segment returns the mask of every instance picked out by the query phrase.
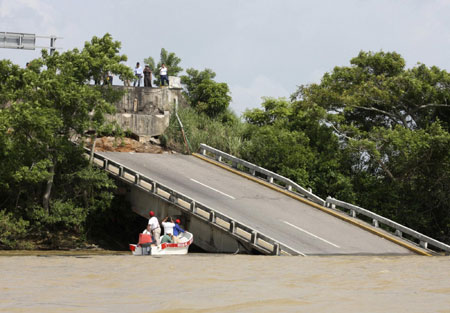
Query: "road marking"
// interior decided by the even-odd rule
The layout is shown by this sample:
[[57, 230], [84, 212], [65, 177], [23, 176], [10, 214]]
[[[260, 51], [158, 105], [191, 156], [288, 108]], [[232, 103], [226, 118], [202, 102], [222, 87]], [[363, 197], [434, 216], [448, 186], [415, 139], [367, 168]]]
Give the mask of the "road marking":
[[205, 187], [210, 189], [221, 194], [234, 200], [235, 200], [235, 197], [229, 195], [220, 191], [209, 186], [198, 181], [194, 179], [190, 178], [190, 180]]
[[324, 239], [307, 231], [301, 228], [286, 221], [283, 221], [284, 223], [301, 231], [313, 237], [318, 239], [335, 247], [339, 248], [341, 247]]
[[281, 244], [283, 245], [289, 249], [299, 254], [299, 255], [304, 256], [306, 257], [307, 255], [289, 246], [285, 244]]

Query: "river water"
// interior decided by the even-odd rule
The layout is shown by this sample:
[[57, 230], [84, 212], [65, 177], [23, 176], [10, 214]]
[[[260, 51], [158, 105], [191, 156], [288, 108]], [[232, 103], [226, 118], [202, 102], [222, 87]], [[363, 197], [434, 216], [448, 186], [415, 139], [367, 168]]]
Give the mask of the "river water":
[[450, 257], [405, 256], [401, 257], [359, 256], [306, 257], [286, 257], [202, 254], [194, 253], [184, 256], [139, 257], [121, 253], [105, 253], [94, 255], [81, 252], [75, 253], [52, 252], [42, 253], [38, 252], [33, 255], [18, 255], [14, 253], [0, 253], [0, 312], [226, 312], [450, 312]]

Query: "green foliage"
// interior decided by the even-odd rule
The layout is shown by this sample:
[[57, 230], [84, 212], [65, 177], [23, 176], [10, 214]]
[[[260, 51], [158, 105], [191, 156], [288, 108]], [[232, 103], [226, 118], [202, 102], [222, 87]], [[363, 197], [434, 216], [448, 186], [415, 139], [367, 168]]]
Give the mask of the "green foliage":
[[[242, 135], [245, 127], [237, 118], [234, 114], [228, 111], [214, 119], [209, 117], [205, 114], [199, 113], [193, 108], [187, 107], [179, 109], [178, 113], [182, 122], [191, 147], [193, 151], [198, 151], [200, 144], [204, 143], [232, 154], [236, 155], [240, 155], [240, 147], [242, 143]], [[179, 124], [174, 114], [172, 113], [169, 126], [164, 135], [166, 138], [167, 146], [175, 150], [187, 153]]]
[[144, 59], [145, 64], [149, 66], [152, 71], [155, 85], [158, 85], [160, 82], [160, 69], [163, 63], [167, 68], [168, 76], [178, 76], [178, 74], [184, 70], [179, 65], [181, 59], [176, 56], [174, 52], [169, 52], [162, 47], [160, 54], [160, 61], [156, 64], [155, 60], [151, 56]]
[[309, 176], [307, 171], [308, 165], [311, 163], [314, 156], [308, 144], [308, 139], [303, 132], [292, 131], [276, 125], [258, 127], [253, 130], [251, 136], [251, 140], [246, 141], [242, 150], [242, 154], [245, 159], [293, 180], [302, 185], [309, 185]]
[[231, 100], [231, 96], [229, 96], [229, 89], [227, 83], [218, 83], [213, 80], [216, 74], [211, 69], [206, 69], [203, 71], [199, 71], [191, 68], [186, 70], [187, 75], [181, 77], [181, 81], [185, 86], [184, 94], [189, 104], [199, 112], [204, 113], [210, 117], [215, 118], [227, 111]]
[[342, 164], [346, 166], [347, 177], [351, 179], [357, 204], [376, 211], [404, 224], [446, 241], [450, 238], [449, 224], [448, 187], [447, 179], [450, 175], [448, 164], [450, 153], [448, 146], [450, 114], [450, 76], [447, 72], [436, 67], [429, 68], [421, 63], [410, 69], [405, 69], [405, 61], [398, 53], [362, 52], [352, 60], [350, 66], [337, 67], [330, 73], [325, 74], [320, 83], [300, 87], [291, 97], [311, 106], [317, 106], [326, 110], [325, 123], [335, 131], [339, 139], [339, 149], [345, 157]]
[[17, 249], [26, 248], [26, 246], [20, 241], [27, 236], [29, 223], [21, 218], [15, 218], [11, 212], [9, 213], [4, 210], [0, 210], [0, 248]]
[[289, 101], [285, 99], [263, 98], [262, 109], [247, 110], [244, 114], [245, 119], [252, 127], [247, 128], [246, 140], [243, 146], [243, 154], [247, 160], [286, 176], [303, 186], [312, 188], [314, 192], [324, 197], [331, 193], [337, 195], [342, 199], [350, 200], [354, 198], [350, 181], [347, 177], [343, 161], [344, 155], [340, 152], [337, 138], [325, 123], [326, 111], [319, 106], [302, 101]]
[[115, 127], [106, 123], [105, 113], [113, 113], [115, 109], [112, 103], [123, 95], [108, 86], [89, 86], [91, 79], [98, 80], [108, 72], [126, 77], [132, 77], [132, 71], [121, 62], [126, 60], [126, 56], [119, 54], [120, 43], [113, 40], [108, 33], [103, 38], [93, 37], [90, 42], [86, 42], [82, 51], [75, 49], [61, 53], [56, 52], [51, 56], [44, 50], [41, 58], [31, 61], [28, 68], [22, 69], [5, 60], [0, 62], [0, 77], [5, 77], [0, 82], [0, 151], [0, 200], [6, 216], [13, 213], [17, 220], [34, 221], [30, 227], [36, 232], [43, 234], [47, 231], [55, 231], [64, 230], [82, 234], [87, 216], [93, 211], [106, 209], [110, 203], [113, 185], [107, 175], [91, 168], [83, 155], [83, 148], [73, 144], [72, 138], [84, 138], [88, 131], [100, 132]]

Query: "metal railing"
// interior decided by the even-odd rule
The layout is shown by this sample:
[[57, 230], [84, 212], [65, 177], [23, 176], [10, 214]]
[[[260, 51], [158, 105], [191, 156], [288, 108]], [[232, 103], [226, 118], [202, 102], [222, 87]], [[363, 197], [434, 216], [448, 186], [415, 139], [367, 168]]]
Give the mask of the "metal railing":
[[[94, 164], [108, 172], [108, 173], [125, 182], [166, 201], [177, 207], [185, 212], [193, 215], [227, 232], [239, 241], [245, 242], [258, 251], [265, 254], [282, 255], [305, 255], [300, 252], [240, 222], [181, 193], [175, 190], [123, 165], [95, 152], [93, 159]], [[85, 148], [86, 153], [89, 158], [90, 149]]]
[[200, 153], [205, 156], [210, 157], [209, 154], [217, 161], [231, 166], [236, 169], [240, 169], [256, 177], [262, 178], [271, 184], [275, 185], [295, 194], [299, 195], [323, 206], [325, 205], [325, 200], [314, 194], [313, 194], [311, 190], [307, 190], [291, 180], [278, 174], [236, 157], [211, 147], [205, 144], [200, 144]]
[[371, 220], [374, 227], [379, 227], [384, 224], [385, 230], [393, 232], [393, 234], [401, 238], [410, 240], [415, 244], [417, 244], [426, 249], [431, 249], [430, 246], [434, 247], [449, 253], [450, 251], [450, 246], [446, 244], [425, 235], [377, 214], [363, 208], [335, 199], [331, 197], [327, 197], [326, 202], [326, 206], [335, 209], [336, 207], [346, 209], [351, 217], [358, 218], [358, 214]]
[[289, 179], [253, 164], [201, 143], [200, 148], [201, 154], [236, 169], [266, 180], [270, 183], [275, 185], [295, 194], [300, 195], [322, 206], [334, 209], [340, 209], [339, 212], [344, 211], [341, 209], [346, 209], [351, 217], [360, 219], [363, 215], [363, 221], [371, 220], [373, 227], [380, 227], [382, 224], [384, 229], [392, 233], [396, 236], [412, 243], [426, 249], [437, 248], [448, 253], [450, 252], [450, 246], [393, 221], [370, 211], [348, 203], [335, 199], [331, 197], [327, 197], [326, 201], [315, 195], [310, 191], [300, 186]]

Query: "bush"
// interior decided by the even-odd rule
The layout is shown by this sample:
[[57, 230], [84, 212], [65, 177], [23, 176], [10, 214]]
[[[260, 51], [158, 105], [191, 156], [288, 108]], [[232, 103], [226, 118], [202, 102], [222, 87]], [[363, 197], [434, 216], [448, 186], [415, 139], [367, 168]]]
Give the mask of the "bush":
[[20, 218], [16, 219], [11, 212], [10, 214], [4, 210], [0, 210], [0, 247], [4, 249], [15, 249], [26, 248], [26, 245], [20, 241], [25, 238], [28, 233], [27, 230], [30, 222], [24, 220]]

